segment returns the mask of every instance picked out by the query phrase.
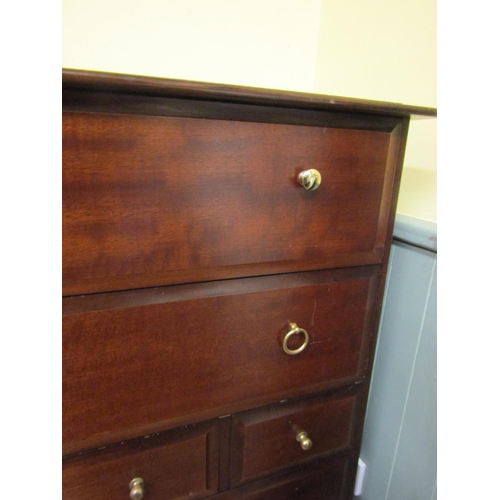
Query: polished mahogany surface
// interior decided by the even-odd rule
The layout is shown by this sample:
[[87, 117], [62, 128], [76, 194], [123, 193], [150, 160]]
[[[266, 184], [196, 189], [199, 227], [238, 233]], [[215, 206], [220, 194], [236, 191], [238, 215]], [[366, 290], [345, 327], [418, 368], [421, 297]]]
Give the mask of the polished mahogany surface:
[[211, 421], [201, 424], [138, 439], [67, 458], [63, 464], [63, 490], [66, 497], [72, 500], [93, 500], [97, 498], [104, 500], [111, 500], [128, 497], [127, 487], [132, 479], [141, 478], [144, 483], [145, 498], [169, 499], [180, 498], [203, 498], [218, 491], [218, 421]]
[[[380, 316], [405, 145], [411, 116], [436, 116], [433, 109], [344, 98], [132, 76], [64, 70], [63, 81], [63, 497], [68, 500], [130, 498], [130, 481], [142, 477], [144, 499], [348, 500], [352, 497]], [[317, 190], [308, 191], [299, 183], [301, 171], [317, 169], [323, 178]]]
[[[311, 460], [325, 454], [346, 449], [351, 443], [352, 418], [354, 410], [355, 392], [352, 390], [346, 393], [318, 397], [284, 403], [232, 416], [232, 443], [231, 478], [233, 487], [245, 483], [284, 468]], [[303, 449], [297, 440], [297, 436], [305, 432], [311, 444], [309, 449]], [[257, 448], [254, 443], [261, 443]]]
[[348, 486], [346, 478], [349, 477], [352, 466], [352, 453], [340, 453], [321, 460], [303, 464], [299, 467], [275, 475], [271, 478], [257, 481], [213, 497], [217, 500], [343, 500], [347, 498]]
[[[388, 211], [383, 202], [384, 187], [392, 184], [393, 171], [386, 168], [392, 134], [384, 132], [200, 119], [105, 114], [65, 113], [63, 117], [63, 281], [65, 294], [91, 293], [205, 279], [206, 273], [213, 279], [234, 275], [260, 274], [265, 267], [265, 274], [296, 268], [319, 268], [348, 263], [380, 263], [388, 222]], [[310, 168], [320, 170], [322, 177], [321, 189], [306, 191], [297, 181], [298, 173]]]
[[[119, 439], [134, 437], [139, 433], [155, 431], [194, 419], [194, 415], [217, 416], [320, 389], [339, 386], [362, 379], [367, 359], [371, 316], [376, 285], [377, 266], [305, 273], [223, 282], [213, 291], [211, 285], [167, 287], [146, 293], [128, 292], [128, 298], [117, 307], [117, 298], [110, 293], [102, 297], [94, 296], [75, 299], [66, 307], [72, 311], [63, 316], [63, 392], [63, 435], [66, 453], [85, 447], [108, 444]], [[283, 348], [284, 337], [290, 329], [289, 322], [294, 322], [306, 329], [310, 337], [309, 346], [299, 355], [287, 355]], [[290, 340], [289, 347], [296, 350], [303, 341], [300, 334]]]
[[63, 69], [62, 76], [63, 90], [71, 90], [90, 91], [94, 93], [105, 93], [116, 96], [131, 95], [163, 97], [178, 97], [185, 99], [222, 103], [241, 104], [257, 104], [279, 108], [336, 111], [345, 111], [352, 115], [362, 113], [372, 114], [378, 116], [393, 116], [403, 118], [434, 117], [438, 115], [435, 108], [412, 106], [399, 103], [394, 103], [338, 96], [312, 94], [308, 93], [247, 87], [241, 86], [169, 79], [77, 70]]

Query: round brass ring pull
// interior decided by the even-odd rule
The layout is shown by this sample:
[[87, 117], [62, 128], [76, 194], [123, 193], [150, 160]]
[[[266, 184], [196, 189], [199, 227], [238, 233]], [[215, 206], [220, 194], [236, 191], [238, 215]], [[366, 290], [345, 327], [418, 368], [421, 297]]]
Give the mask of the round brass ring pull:
[[319, 187], [321, 183], [321, 176], [320, 172], [314, 169], [311, 169], [304, 171], [299, 174], [298, 179], [299, 183], [307, 190], [313, 191]]
[[[283, 343], [283, 349], [286, 354], [293, 355], [297, 354], [303, 351], [307, 345], [309, 341], [309, 336], [306, 330], [300, 328], [294, 323], [289, 323], [290, 330], [284, 338]], [[288, 340], [291, 336], [297, 334], [301, 333], [304, 337], [304, 341], [302, 345], [298, 348], [293, 350], [288, 348]]]

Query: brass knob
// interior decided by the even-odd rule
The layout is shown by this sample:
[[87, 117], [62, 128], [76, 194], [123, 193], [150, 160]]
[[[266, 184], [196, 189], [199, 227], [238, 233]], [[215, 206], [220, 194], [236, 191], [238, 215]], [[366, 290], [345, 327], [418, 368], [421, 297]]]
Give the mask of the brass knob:
[[304, 450], [309, 450], [312, 446], [312, 442], [310, 438], [308, 436], [306, 432], [301, 432], [296, 436], [296, 440], [300, 443], [301, 448]]
[[143, 498], [144, 494], [143, 488], [144, 482], [142, 478], [133, 478], [129, 485], [130, 491], [130, 499], [133, 500], [140, 500]]
[[314, 169], [310, 169], [300, 173], [298, 177], [299, 183], [307, 190], [314, 190], [318, 188], [321, 183], [321, 176], [320, 172]]
[[[290, 330], [285, 336], [283, 342], [283, 348], [284, 352], [290, 355], [294, 355], [299, 353], [303, 351], [307, 345], [309, 341], [309, 336], [306, 330], [300, 328], [294, 323], [289, 323]], [[289, 338], [293, 335], [300, 334], [301, 332], [304, 337], [304, 341], [302, 345], [298, 348], [294, 350], [288, 348], [288, 342]]]

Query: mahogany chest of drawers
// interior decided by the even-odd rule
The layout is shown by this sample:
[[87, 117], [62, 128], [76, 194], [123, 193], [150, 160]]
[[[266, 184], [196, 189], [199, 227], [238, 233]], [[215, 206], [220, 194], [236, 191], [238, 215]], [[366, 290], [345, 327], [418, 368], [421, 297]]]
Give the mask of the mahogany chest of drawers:
[[63, 497], [69, 500], [98, 499], [346, 499], [352, 497], [406, 138], [411, 114], [433, 116], [434, 110], [350, 99], [89, 72], [63, 71]]

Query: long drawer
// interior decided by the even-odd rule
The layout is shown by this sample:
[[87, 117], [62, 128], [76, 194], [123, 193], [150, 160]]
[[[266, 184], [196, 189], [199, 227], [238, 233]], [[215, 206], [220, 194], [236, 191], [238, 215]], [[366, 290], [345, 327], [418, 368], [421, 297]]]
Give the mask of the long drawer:
[[[340, 129], [326, 127], [169, 117], [68, 112], [63, 117], [63, 296], [237, 277], [341, 266], [380, 263], [387, 230], [390, 200], [382, 194], [392, 188], [394, 174], [391, 162], [391, 133], [387, 131]], [[322, 182], [318, 189], [308, 192], [298, 182], [299, 173], [312, 168], [321, 172]]]
[[106, 294], [63, 300], [63, 442], [67, 453], [238, 411], [354, 382], [363, 379], [368, 357], [368, 348], [375, 291], [378, 280], [378, 265], [358, 268], [302, 273], [191, 285], [181, 285], [141, 291]]

